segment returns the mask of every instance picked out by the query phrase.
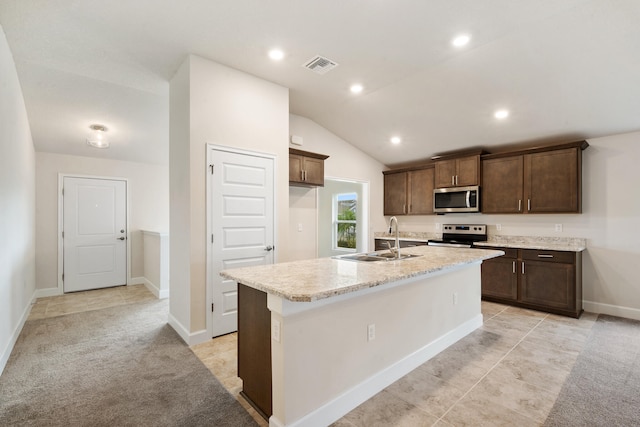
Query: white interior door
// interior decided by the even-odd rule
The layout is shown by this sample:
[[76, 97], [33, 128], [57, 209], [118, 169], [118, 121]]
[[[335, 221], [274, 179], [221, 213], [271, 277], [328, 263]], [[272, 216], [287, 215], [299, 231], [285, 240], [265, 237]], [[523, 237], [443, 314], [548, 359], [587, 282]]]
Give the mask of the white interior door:
[[237, 331], [237, 283], [219, 276], [219, 270], [274, 263], [274, 159], [212, 148], [209, 154], [211, 164], [209, 174], [211, 241], [210, 259], [213, 303], [212, 320], [212, 336], [217, 336]]
[[126, 181], [88, 178], [63, 177], [63, 281], [64, 293], [122, 285], [127, 283]]

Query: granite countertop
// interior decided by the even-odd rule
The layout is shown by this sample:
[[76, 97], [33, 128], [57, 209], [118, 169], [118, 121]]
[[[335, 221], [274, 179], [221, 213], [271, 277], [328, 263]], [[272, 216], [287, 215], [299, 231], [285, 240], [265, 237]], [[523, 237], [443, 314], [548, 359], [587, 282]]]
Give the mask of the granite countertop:
[[310, 302], [414, 277], [445, 270], [491, 258], [502, 256], [504, 252], [497, 250], [466, 249], [428, 246], [404, 248], [400, 252], [423, 256], [397, 261], [360, 262], [330, 258], [323, 258], [225, 270], [220, 272], [221, 276], [265, 292], [296, 302]]
[[487, 242], [478, 242], [474, 243], [475, 246], [488, 247], [486, 248], [495, 247], [529, 249], [580, 252], [586, 250], [586, 239], [578, 238], [533, 237], [528, 236], [490, 236]]

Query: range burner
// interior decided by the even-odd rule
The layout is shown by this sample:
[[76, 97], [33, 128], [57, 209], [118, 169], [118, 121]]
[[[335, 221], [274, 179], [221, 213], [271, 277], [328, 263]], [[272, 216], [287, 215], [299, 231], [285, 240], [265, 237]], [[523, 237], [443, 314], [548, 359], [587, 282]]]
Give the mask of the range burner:
[[487, 225], [469, 224], [449, 224], [447, 225], [443, 225], [443, 238], [440, 240], [429, 240], [427, 245], [436, 246], [464, 247], [471, 248], [474, 242], [483, 241], [487, 240]]

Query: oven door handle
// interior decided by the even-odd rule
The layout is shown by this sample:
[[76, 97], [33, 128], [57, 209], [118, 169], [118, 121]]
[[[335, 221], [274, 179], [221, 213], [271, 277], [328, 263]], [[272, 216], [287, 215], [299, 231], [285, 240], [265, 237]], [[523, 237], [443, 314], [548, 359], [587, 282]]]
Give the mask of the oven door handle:
[[466, 193], [466, 207], [468, 208], [472, 207], [470, 205], [470, 196], [471, 190], [467, 190]]

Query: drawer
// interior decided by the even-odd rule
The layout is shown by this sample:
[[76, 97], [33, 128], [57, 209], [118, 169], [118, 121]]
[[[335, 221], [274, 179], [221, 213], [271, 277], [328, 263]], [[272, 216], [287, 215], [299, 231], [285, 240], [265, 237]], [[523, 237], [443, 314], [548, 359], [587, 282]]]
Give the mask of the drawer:
[[503, 258], [518, 258], [518, 249], [514, 248], [501, 248], [494, 246], [490, 246], [474, 245], [474, 248], [483, 249], [492, 249], [498, 251], [503, 251], [504, 253]]
[[522, 252], [522, 260], [532, 260], [563, 263], [568, 263], [572, 264], [575, 263], [575, 252], [553, 251], [523, 249]]
[[427, 242], [425, 241], [412, 241], [400, 240], [400, 246], [401, 248], [410, 247], [420, 246], [427, 245]]

